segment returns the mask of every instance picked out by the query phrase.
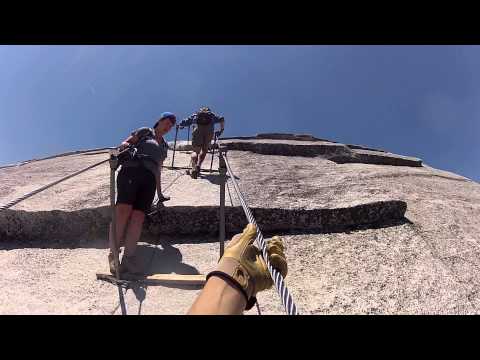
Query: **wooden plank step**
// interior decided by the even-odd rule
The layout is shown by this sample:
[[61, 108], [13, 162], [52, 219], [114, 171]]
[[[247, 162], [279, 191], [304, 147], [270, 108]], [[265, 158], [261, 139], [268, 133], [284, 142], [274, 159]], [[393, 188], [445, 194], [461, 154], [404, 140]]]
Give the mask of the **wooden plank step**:
[[151, 285], [163, 285], [161, 284], [170, 285], [204, 285], [206, 281], [206, 275], [200, 274], [189, 275], [177, 274], [155, 274], [150, 276], [142, 277], [137, 277], [130, 275], [124, 274], [120, 280], [116, 280], [115, 276], [109, 274], [105, 274], [97, 273], [96, 275], [98, 280], [105, 280], [114, 283], [123, 284], [134, 281], [135, 282], [140, 282]]

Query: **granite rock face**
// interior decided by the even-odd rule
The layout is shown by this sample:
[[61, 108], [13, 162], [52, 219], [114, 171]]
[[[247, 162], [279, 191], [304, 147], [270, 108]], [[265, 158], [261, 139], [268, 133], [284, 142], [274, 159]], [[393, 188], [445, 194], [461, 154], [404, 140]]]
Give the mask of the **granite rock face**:
[[[347, 208], [306, 210], [302, 209], [287, 209], [255, 208], [251, 209], [258, 224], [263, 231], [273, 233], [282, 233], [291, 231], [310, 232], [315, 231], [319, 233], [347, 231], [363, 225], [379, 226], [404, 219], [406, 208], [406, 203], [402, 201], [382, 201]], [[106, 230], [111, 219], [109, 206], [100, 208], [86, 209], [68, 212], [59, 210], [32, 212], [9, 210], [0, 213], [0, 239], [5, 242], [14, 241], [26, 241], [30, 242], [50, 240], [61, 241], [73, 241], [85, 238], [98, 238], [106, 235]], [[143, 234], [147, 238], [154, 238], [160, 235], [194, 235], [205, 234], [214, 235], [218, 233], [219, 211], [217, 206], [176, 206], [166, 208], [147, 218]], [[245, 224], [245, 216], [242, 207], [226, 207], [226, 231], [230, 234], [241, 232]]]
[[[256, 136], [222, 139], [219, 144], [227, 149], [227, 158], [239, 187], [266, 237], [281, 234], [285, 242], [289, 271], [286, 281], [301, 314], [480, 314], [480, 184], [456, 174], [432, 168], [417, 159], [359, 145], [342, 144], [308, 135], [282, 134], [260, 134]], [[0, 263], [2, 267], [0, 302], [0, 313], [73, 313], [102, 314], [119, 313], [117, 289], [95, 280], [94, 272], [108, 272], [106, 239], [110, 217], [109, 180], [110, 170], [107, 163], [46, 190], [0, 214]], [[218, 262], [219, 174], [209, 171], [211, 155], [206, 158], [201, 176], [195, 180], [186, 175], [182, 167], [188, 166], [190, 156], [184, 143], [178, 142], [174, 169], [166, 168], [162, 175], [163, 192], [172, 198], [160, 212], [147, 219], [143, 229], [141, 251], [150, 272], [207, 273]], [[96, 149], [86, 152], [75, 152], [0, 168], [0, 204], [4, 204], [26, 193], [107, 158], [109, 149]], [[198, 291], [153, 286], [141, 303], [137, 293], [127, 292], [125, 300], [129, 313], [166, 314], [184, 314]], [[232, 184], [233, 178], [228, 178], [226, 196], [226, 225], [228, 234], [239, 232], [247, 222]], [[263, 314], [283, 314], [275, 288], [259, 294], [259, 303]], [[170, 166], [173, 155], [171, 150], [165, 164]], [[218, 161], [214, 158], [213, 169], [218, 169]]]
[[[349, 208], [304, 210], [300, 209], [251, 208], [252, 212], [262, 231], [273, 233], [281, 233], [291, 231], [315, 231], [322, 233], [348, 230], [363, 225], [380, 225], [403, 219], [407, 205], [402, 201], [384, 201], [354, 206]], [[178, 234], [186, 235], [207, 233], [212, 235], [218, 232], [219, 211], [217, 207], [198, 207], [194, 209], [186, 207], [169, 207], [164, 209], [148, 220], [146, 230], [153, 236], [163, 234], [173, 235]], [[231, 234], [241, 232], [245, 224], [245, 216], [241, 207], [227, 207], [226, 212], [226, 231]]]
[[[280, 155], [292, 157], [321, 157], [335, 162], [340, 164], [347, 163], [357, 163], [398, 166], [409, 166], [418, 167], [422, 166], [422, 160], [416, 158], [399, 155], [358, 145], [347, 145], [327, 140], [314, 137], [310, 135], [280, 134], [259, 134], [254, 137], [222, 138], [219, 142], [222, 147], [230, 151], [234, 150], [239, 151], [246, 151], [264, 155]], [[178, 141], [176, 146], [177, 150], [184, 151], [192, 151], [191, 145], [185, 141]], [[173, 142], [169, 145], [173, 150]]]
[[22, 210], [6, 210], [0, 213], [0, 238], [3, 242], [18, 241], [38, 242], [55, 240], [56, 241], [65, 241], [76, 240], [86, 238], [97, 238], [101, 236], [105, 236], [107, 227], [110, 220], [110, 207], [102, 207], [94, 209], [84, 209], [70, 212], [58, 210], [29, 212]]

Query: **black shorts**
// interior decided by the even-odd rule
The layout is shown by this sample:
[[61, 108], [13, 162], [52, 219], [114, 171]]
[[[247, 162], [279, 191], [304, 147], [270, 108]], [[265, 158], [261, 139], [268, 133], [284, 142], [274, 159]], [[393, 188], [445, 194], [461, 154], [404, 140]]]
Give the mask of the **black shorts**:
[[148, 212], [151, 208], [152, 203], [155, 196], [156, 186], [156, 180], [154, 174], [142, 166], [134, 167], [122, 167], [117, 178], [117, 188], [118, 194], [117, 199], [117, 203], [132, 205], [133, 209], [145, 212]]

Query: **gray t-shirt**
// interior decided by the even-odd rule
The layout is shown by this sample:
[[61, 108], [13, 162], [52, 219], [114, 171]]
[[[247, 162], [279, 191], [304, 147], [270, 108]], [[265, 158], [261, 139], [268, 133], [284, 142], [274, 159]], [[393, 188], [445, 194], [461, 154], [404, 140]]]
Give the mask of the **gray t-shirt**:
[[[131, 135], [139, 137], [139, 141], [136, 146], [137, 150], [138, 158], [144, 166], [156, 176], [158, 175], [158, 168], [159, 164], [165, 160], [167, 156], [168, 150], [168, 145], [162, 138], [162, 142], [159, 144], [156, 139], [154, 130], [150, 128], [146, 127], [142, 127], [132, 132]], [[130, 166], [127, 162], [126, 166]]]

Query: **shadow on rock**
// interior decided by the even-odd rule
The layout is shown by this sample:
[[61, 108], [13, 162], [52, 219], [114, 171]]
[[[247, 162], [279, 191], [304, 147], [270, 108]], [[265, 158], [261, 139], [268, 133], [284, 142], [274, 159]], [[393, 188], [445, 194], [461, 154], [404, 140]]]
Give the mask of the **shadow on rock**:
[[165, 274], [174, 273], [179, 274], [190, 275], [199, 274], [198, 270], [192, 266], [182, 262], [182, 255], [180, 251], [169, 243], [165, 241], [159, 242], [160, 247], [154, 245], [144, 244], [137, 245], [137, 255], [140, 261], [145, 267], [144, 271], [146, 275], [151, 275], [160, 273]]
[[[211, 183], [219, 186], [221, 183], [221, 179], [220, 175], [216, 175], [212, 174], [206, 175], [201, 174], [200, 173], [199, 178], [208, 180]], [[237, 180], [241, 179], [235, 175], [234, 178]], [[229, 176], [228, 175], [227, 178], [227, 182], [229, 178]]]
[[[145, 275], [150, 276], [156, 274], [170, 274], [172, 273], [184, 275], [195, 275], [200, 274], [197, 268], [188, 264], [182, 262], [182, 254], [178, 249], [170, 245], [170, 243], [166, 241], [162, 241], [157, 244], [162, 246], [160, 247], [154, 245], [144, 244], [137, 245], [137, 254], [139, 261], [143, 264]], [[195, 285], [171, 285], [163, 284], [160, 286], [190, 290], [192, 290], [201, 288], [203, 286]], [[143, 301], [144, 298], [141, 291], [138, 289], [138, 294], [134, 291], [139, 301]], [[133, 291], [135, 289], [131, 287]]]
[[207, 175], [201, 174], [197, 177], [200, 179], [203, 179], [208, 180], [211, 184], [218, 185], [218, 187], [221, 183], [221, 179], [220, 175], [209, 174]]

